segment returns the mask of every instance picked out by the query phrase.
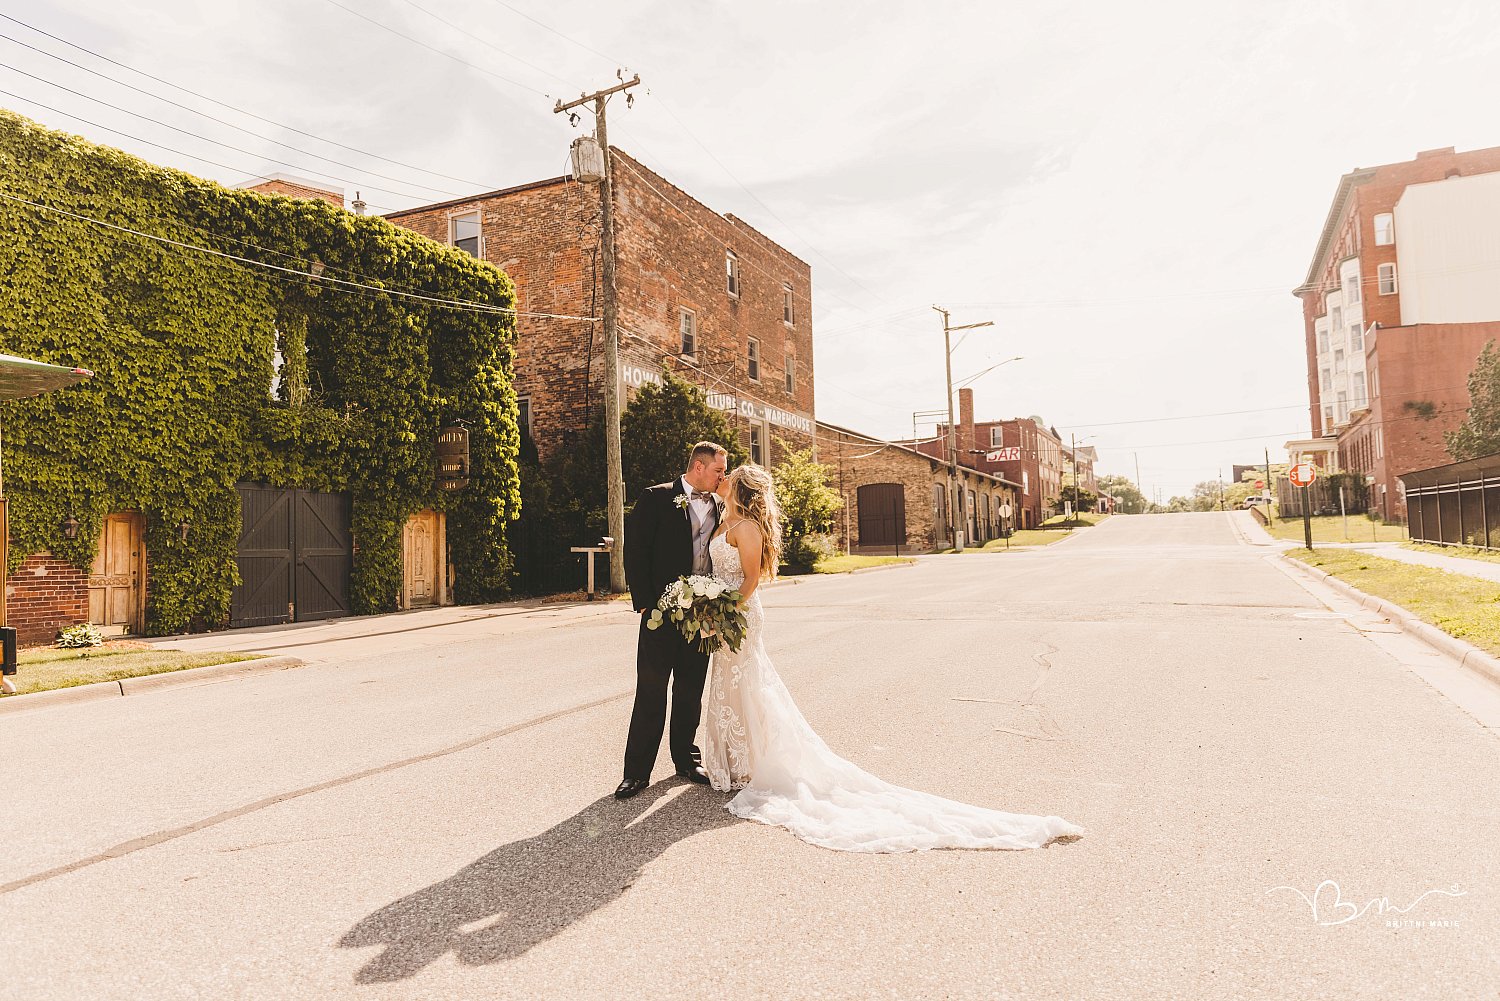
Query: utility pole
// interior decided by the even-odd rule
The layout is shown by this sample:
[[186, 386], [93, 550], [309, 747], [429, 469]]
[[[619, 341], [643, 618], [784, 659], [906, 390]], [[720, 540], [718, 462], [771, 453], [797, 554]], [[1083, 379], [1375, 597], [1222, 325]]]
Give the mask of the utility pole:
[[[1133, 452], [1136, 476], [1136, 487], [1145, 503], [1146, 497], [1143, 483], [1141, 482], [1138, 452]], [[1148, 513], [1146, 510], [1141, 513]]]
[[[1266, 473], [1265, 478], [1266, 490], [1262, 495], [1267, 497], [1276, 496], [1271, 492], [1274, 484], [1271, 475], [1271, 468], [1269, 460], [1269, 450], [1267, 446], [1264, 450], [1265, 458], [1265, 467]], [[1270, 502], [1265, 503], [1267, 526], [1272, 525], [1272, 507]]]
[[950, 503], [950, 537], [957, 551], [962, 552], [963, 547], [959, 539], [957, 526], [966, 522], [963, 516], [963, 490], [958, 480], [957, 461], [957, 438], [953, 407], [953, 383], [951, 369], [951, 332], [994, 326], [991, 320], [954, 327], [949, 324], [950, 315], [948, 311], [934, 305], [933, 309], [943, 316], [947, 393], [948, 433], [949, 496], [957, 503]]
[[620, 425], [621, 413], [615, 266], [615, 240], [612, 199], [612, 160], [607, 136], [606, 109], [608, 97], [641, 84], [637, 73], [632, 79], [612, 87], [588, 94], [566, 104], [558, 100], [553, 110], [559, 114], [592, 101], [596, 124], [596, 135], [603, 159], [603, 175], [600, 183], [603, 297], [602, 319], [604, 350], [604, 389], [607, 466], [607, 506], [609, 534], [614, 541], [609, 562], [610, 590], [618, 594], [628, 589], [623, 564], [624, 536], [624, 491]]

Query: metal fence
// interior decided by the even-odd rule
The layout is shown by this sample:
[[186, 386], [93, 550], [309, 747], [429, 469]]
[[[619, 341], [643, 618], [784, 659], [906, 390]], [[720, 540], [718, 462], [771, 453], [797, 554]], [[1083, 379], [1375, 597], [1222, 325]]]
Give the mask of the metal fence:
[[1463, 545], [1489, 549], [1500, 549], [1500, 453], [1475, 459], [1400, 475], [1405, 488], [1409, 533], [1412, 540], [1442, 545]]

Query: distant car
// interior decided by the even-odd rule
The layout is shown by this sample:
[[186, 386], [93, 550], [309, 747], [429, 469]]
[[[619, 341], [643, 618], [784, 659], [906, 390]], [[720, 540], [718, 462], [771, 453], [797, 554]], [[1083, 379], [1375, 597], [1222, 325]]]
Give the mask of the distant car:
[[1253, 495], [1243, 500], [1240, 505], [1241, 509], [1247, 509], [1264, 505], [1269, 505], [1274, 503], [1274, 498], [1267, 495]]

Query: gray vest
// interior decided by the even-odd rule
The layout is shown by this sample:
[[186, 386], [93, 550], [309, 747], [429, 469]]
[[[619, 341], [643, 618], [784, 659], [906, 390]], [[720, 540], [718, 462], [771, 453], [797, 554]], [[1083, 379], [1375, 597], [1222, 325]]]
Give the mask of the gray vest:
[[709, 575], [711, 571], [711, 563], [708, 551], [708, 545], [715, 527], [712, 504], [690, 503], [686, 512], [692, 532], [693, 550], [693, 566], [692, 573], [696, 575]]

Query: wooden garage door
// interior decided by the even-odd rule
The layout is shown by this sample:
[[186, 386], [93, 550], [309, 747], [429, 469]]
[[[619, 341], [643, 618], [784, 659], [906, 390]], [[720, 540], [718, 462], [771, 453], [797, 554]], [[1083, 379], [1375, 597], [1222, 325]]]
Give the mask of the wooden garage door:
[[898, 482], [862, 485], [857, 492], [859, 527], [858, 545], [862, 548], [897, 546], [905, 543], [906, 533], [904, 505], [904, 486]]
[[349, 503], [347, 495], [239, 483], [243, 524], [236, 556], [241, 582], [232, 592], [230, 626], [247, 626], [322, 619], [349, 614], [349, 580], [352, 567], [352, 538], [350, 530]]

